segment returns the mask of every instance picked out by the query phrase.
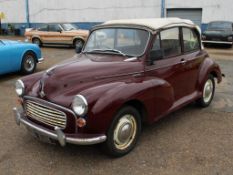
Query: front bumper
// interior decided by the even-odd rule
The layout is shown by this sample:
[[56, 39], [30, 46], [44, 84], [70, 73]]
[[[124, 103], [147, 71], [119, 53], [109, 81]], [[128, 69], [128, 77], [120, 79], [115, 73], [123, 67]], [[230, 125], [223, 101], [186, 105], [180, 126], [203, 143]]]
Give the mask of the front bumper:
[[202, 43], [206, 43], [209, 44], [207, 43], [212, 44], [227, 44], [232, 45], [233, 43], [233, 42], [227, 41], [221, 41], [207, 40], [202, 40]]
[[58, 127], [55, 127], [54, 130], [56, 131], [52, 131], [45, 128], [34, 123], [29, 120], [23, 115], [23, 111], [16, 108], [13, 108], [14, 113], [16, 122], [18, 125], [22, 124], [26, 126], [27, 128], [31, 130], [37, 134], [47, 137], [50, 139], [57, 140], [60, 144], [61, 146], [65, 146], [67, 142], [68, 143], [79, 145], [91, 145], [101, 143], [105, 141], [107, 137], [103, 134], [104, 135], [98, 135], [92, 136], [94, 135], [89, 135], [85, 137], [79, 137], [73, 136], [75, 137], [67, 136], [66, 136], [62, 130]]

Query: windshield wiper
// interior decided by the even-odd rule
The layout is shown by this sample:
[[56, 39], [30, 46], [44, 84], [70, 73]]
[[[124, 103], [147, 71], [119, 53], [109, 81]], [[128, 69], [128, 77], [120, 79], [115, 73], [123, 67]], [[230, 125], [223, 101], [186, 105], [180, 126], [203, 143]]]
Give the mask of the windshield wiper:
[[92, 49], [94, 50], [84, 51], [84, 53], [100, 52], [112, 52], [117, 53], [125, 57], [127, 57], [127, 55], [122, 52], [122, 51], [114, 49]]

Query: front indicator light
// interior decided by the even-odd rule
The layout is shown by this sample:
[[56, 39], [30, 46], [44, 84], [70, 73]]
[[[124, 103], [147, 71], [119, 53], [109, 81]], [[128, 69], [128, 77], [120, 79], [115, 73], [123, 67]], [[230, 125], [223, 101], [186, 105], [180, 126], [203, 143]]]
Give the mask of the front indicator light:
[[84, 127], [86, 124], [86, 120], [85, 119], [80, 117], [80, 118], [77, 119], [76, 124], [76, 125], [80, 128]]

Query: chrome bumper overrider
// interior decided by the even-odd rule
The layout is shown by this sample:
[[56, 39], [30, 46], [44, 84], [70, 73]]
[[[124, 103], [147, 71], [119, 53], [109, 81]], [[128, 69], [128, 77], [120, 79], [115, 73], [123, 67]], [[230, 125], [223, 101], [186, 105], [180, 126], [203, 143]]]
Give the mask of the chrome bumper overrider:
[[83, 138], [71, 137], [67, 137], [61, 129], [62, 128], [56, 127], [53, 129], [56, 131], [51, 131], [40, 126], [34, 123], [29, 120], [23, 115], [23, 111], [16, 108], [13, 108], [13, 110], [15, 117], [16, 122], [18, 125], [22, 124], [29, 128], [30, 129], [39, 134], [47, 137], [58, 141], [59, 142], [61, 146], [65, 146], [67, 142], [68, 143], [79, 145], [89, 145], [101, 143], [105, 141], [107, 137], [105, 136], [107, 135], [101, 135], [97, 137]]
[[44, 59], [45, 58], [39, 58], [38, 61], [38, 63], [42, 63]]

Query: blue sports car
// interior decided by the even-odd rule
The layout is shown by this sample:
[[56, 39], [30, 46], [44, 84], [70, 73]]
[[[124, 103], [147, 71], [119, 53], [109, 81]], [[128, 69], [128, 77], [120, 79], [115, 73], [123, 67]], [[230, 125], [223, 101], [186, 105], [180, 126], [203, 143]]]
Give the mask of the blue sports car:
[[0, 40], [0, 75], [3, 74], [12, 72], [16, 72], [20, 71], [24, 74], [29, 74], [34, 72], [38, 63], [40, 63], [43, 59], [41, 55], [41, 51], [39, 47], [37, 45], [33, 44], [20, 42], [16, 41], [6, 40]]

